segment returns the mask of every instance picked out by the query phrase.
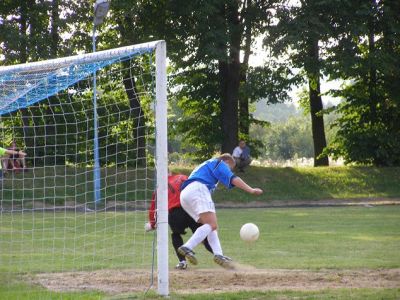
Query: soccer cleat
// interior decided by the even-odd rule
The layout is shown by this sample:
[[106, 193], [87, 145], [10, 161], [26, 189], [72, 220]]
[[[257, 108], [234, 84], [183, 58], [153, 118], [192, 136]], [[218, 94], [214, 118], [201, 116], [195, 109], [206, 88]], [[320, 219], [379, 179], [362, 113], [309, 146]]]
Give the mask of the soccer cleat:
[[182, 246], [178, 248], [178, 250], [179, 254], [183, 255], [191, 264], [196, 265], [198, 264], [198, 262], [195, 256], [195, 253], [190, 249], [186, 247]]
[[182, 261], [180, 262], [176, 265], [175, 269], [181, 270], [185, 270], [187, 269], [187, 265], [186, 261]]
[[215, 255], [214, 258], [214, 262], [226, 269], [235, 269], [232, 259], [226, 256], [220, 255]]

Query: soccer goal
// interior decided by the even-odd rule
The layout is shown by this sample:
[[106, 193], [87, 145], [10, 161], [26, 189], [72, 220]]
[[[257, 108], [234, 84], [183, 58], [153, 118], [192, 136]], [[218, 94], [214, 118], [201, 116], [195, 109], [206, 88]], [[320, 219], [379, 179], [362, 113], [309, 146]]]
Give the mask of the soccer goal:
[[[50, 296], [52, 291], [67, 292], [90, 290], [109, 291], [98, 286], [101, 281], [112, 291], [113, 276], [122, 277], [127, 289], [120, 292], [138, 291], [129, 289], [130, 278], [145, 291], [152, 285], [153, 270], [157, 269], [158, 291], [161, 295], [168, 295], [167, 143], [166, 62], [166, 46], [164, 40], [149, 43], [57, 59], [0, 68], [0, 147], [7, 148], [11, 145], [27, 154], [2, 156], [0, 216], [0, 286], [6, 286], [11, 293], [26, 292], [24, 285], [44, 288], [28, 289], [30, 293]], [[144, 233], [144, 225], [153, 190], [157, 191], [157, 204], [158, 218], [157, 234]]]

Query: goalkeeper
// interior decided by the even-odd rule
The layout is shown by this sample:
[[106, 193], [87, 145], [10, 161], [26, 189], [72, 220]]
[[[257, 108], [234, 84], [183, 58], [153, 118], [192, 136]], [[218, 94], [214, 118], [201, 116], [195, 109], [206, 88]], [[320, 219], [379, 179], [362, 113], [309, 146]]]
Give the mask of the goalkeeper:
[[[183, 243], [182, 235], [186, 234], [186, 229], [190, 228], [193, 233], [202, 225], [194, 221], [182, 208], [180, 202], [180, 190], [182, 183], [189, 178], [185, 175], [179, 174], [175, 175], [169, 174], [168, 179], [168, 209], [169, 213], [168, 218], [168, 222], [172, 232], [171, 237], [172, 243], [179, 261], [175, 268], [183, 270], [187, 268], [187, 263], [184, 255], [178, 253], [178, 248], [184, 244]], [[154, 230], [156, 227], [155, 193], [153, 193], [151, 204], [149, 211], [149, 222], [145, 224], [146, 231]], [[205, 247], [209, 252], [213, 253], [211, 248], [207, 240], [203, 241]]]

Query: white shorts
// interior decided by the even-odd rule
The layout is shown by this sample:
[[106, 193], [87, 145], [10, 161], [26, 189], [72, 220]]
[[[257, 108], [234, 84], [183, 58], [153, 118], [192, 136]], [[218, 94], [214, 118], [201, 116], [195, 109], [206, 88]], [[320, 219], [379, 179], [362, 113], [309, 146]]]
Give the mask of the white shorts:
[[198, 222], [201, 213], [210, 212], [215, 213], [215, 206], [213, 201], [211, 197], [211, 193], [205, 184], [195, 181], [184, 188], [185, 189], [181, 192], [180, 199], [181, 205], [186, 212], [197, 222]]

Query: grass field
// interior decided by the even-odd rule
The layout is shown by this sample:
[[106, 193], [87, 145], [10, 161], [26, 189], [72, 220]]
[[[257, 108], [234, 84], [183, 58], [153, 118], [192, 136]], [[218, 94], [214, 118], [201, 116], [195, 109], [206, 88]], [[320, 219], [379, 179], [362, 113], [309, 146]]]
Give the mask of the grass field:
[[[225, 254], [232, 257], [241, 264], [261, 270], [303, 270], [307, 271], [335, 270], [339, 273], [378, 270], [400, 269], [400, 206], [379, 206], [370, 207], [242, 209], [222, 209], [218, 211], [220, 229], [219, 233]], [[49, 292], [26, 278], [34, 278], [40, 273], [95, 270], [130, 269], [134, 266], [142, 269], [151, 266], [151, 253], [152, 234], [143, 234], [142, 225], [145, 218], [145, 214], [139, 214], [133, 219], [133, 212], [121, 213], [75, 214], [70, 212], [58, 213], [45, 213], [41, 212], [33, 217], [31, 213], [17, 214], [1, 214], [0, 275], [0, 299], [143, 299], [143, 292], [131, 292], [111, 295], [100, 289], [96, 291], [84, 290], [77, 292], [67, 291]], [[283, 289], [275, 291], [245, 291], [209, 293], [198, 291], [189, 294], [182, 294], [179, 287], [188, 289], [193, 282], [182, 279], [178, 286], [171, 284], [171, 299], [290, 299], [294, 298], [311, 299], [400, 299], [400, 283], [394, 287], [371, 288], [367, 286], [316, 290], [300, 290]], [[261, 233], [259, 240], [250, 246], [239, 239], [238, 234], [241, 225], [247, 222], [254, 222], [259, 226]], [[211, 256], [199, 246], [197, 252], [200, 264], [187, 272], [195, 277], [208, 269], [220, 270], [212, 261]], [[109, 285], [117, 286], [124, 283], [109, 277]], [[176, 260], [170, 248], [170, 267], [175, 266]], [[155, 299], [160, 298], [152, 291], [146, 295], [146, 299]], [[149, 283], [148, 278], [143, 284], [143, 291]]]
[[[69, 204], [89, 203], [93, 201], [94, 196], [93, 189], [93, 169], [89, 167], [85, 168], [69, 166], [48, 166], [29, 169], [28, 172], [6, 174], [2, 179], [2, 206], [6, 208], [29, 208], [46, 205], [48, 206], [55, 205], [62, 206]], [[151, 195], [154, 188], [154, 175], [152, 171], [144, 168], [138, 169], [115, 166], [101, 169], [101, 191], [104, 203], [111, 201], [128, 202], [141, 201], [151, 199]]]
[[[247, 203], [254, 200], [266, 203], [272, 200], [286, 201], [303, 199], [308, 200], [358, 198], [400, 197], [400, 168], [352, 167], [286, 168], [269, 168], [252, 166], [243, 173], [238, 173], [250, 185], [262, 188], [265, 192], [262, 196], [254, 197], [237, 189], [226, 193], [224, 188], [218, 189], [213, 197], [217, 202]], [[2, 203], [3, 207], [19, 207], [30, 208], [35, 205], [59, 205], [91, 202], [93, 198], [93, 182], [92, 177], [93, 171], [89, 168], [76, 168], [68, 166], [53, 166], [55, 167], [37, 168], [33, 169], [28, 172], [14, 175], [11, 174], [3, 178]], [[141, 200], [148, 200], [151, 196], [154, 185], [152, 172], [119, 167], [102, 168], [102, 192], [105, 202], [111, 201], [130, 202]], [[192, 171], [193, 167], [179, 168], [170, 167], [172, 171], [188, 174]]]
[[[236, 173], [251, 185], [262, 188], [265, 192], [262, 196], [256, 198], [235, 188], [227, 194], [223, 188], [216, 191], [214, 198], [217, 202], [231, 202], [244, 203], [256, 200], [267, 203], [272, 200], [278, 200], [282, 201], [293, 200], [347, 199], [354, 198], [400, 197], [400, 167], [387, 168], [365, 167], [323, 167], [313, 168], [309, 167], [293, 168], [274, 168], [256, 167], [252, 166], [243, 173]], [[187, 173], [191, 172], [192, 168], [180, 168], [175, 171]]]

